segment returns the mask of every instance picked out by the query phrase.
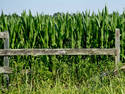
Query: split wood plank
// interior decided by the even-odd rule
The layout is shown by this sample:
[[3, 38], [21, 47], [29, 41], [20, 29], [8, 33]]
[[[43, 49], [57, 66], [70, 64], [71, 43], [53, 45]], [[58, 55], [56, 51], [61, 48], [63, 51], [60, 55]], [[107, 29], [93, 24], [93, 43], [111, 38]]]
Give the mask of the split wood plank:
[[3, 49], [5, 50], [1, 49], [0, 50], [0, 56], [8, 56], [23, 55], [31, 55], [35, 56], [42, 55], [114, 55], [116, 54], [116, 50], [115, 48], [109, 49], [103, 49], [97, 48], [99, 49], [95, 48], [97, 49], [92, 48], [94, 49]]

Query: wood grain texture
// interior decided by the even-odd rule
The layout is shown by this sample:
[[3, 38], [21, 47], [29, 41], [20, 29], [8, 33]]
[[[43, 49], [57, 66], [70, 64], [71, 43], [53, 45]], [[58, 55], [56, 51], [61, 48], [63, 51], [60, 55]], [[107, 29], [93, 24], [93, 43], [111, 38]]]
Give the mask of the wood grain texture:
[[[9, 49], [9, 32], [8, 31], [4, 31], [3, 35], [4, 33], [4, 49]], [[2, 72], [6, 73], [9, 73], [10, 72], [9, 69], [9, 60], [8, 56], [4, 56], [4, 65], [3, 63], [4, 67], [4, 71]], [[7, 87], [9, 84], [9, 75], [8, 74], [4, 74], [4, 79], [6, 79], [7, 83]]]
[[[4, 49], [9, 49], [9, 38], [9, 34], [8, 31], [3, 32], [7, 34], [8, 34], [8, 35], [4, 40]], [[8, 66], [9, 68], [9, 60], [8, 56], [4, 56], [4, 66]]]
[[8, 56], [23, 55], [31, 55], [35, 56], [42, 55], [115, 55], [115, 51], [116, 52], [114, 48], [110, 49], [98, 49], [100, 48], [96, 49], [92, 48], [94, 49], [3, 49], [5, 50], [1, 49], [0, 50], [0, 56]]
[[0, 38], [8, 38], [9, 35], [7, 31], [5, 32], [0, 32]]
[[6, 73], [7, 74], [12, 73], [12, 69], [10, 67], [4, 66], [5, 67], [0, 67], [0, 73]]
[[115, 46], [116, 50], [115, 63], [117, 69], [119, 67], [117, 66], [120, 61], [120, 29], [116, 29], [115, 32]]

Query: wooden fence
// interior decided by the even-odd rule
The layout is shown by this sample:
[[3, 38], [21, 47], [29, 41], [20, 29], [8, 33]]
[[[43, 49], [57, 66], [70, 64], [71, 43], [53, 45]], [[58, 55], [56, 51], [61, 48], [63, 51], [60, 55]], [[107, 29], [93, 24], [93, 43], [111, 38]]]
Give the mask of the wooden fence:
[[0, 70], [1, 72], [0, 73], [10, 73], [10, 71], [8, 71], [9, 69], [8, 70], [9, 66], [9, 61], [8, 56], [23, 55], [31, 55], [35, 56], [42, 55], [113, 55], [115, 58], [115, 62], [116, 68], [118, 68], [117, 65], [119, 61], [120, 63], [120, 31], [121, 30], [117, 29], [115, 31], [115, 48], [104, 49], [98, 48], [82, 49], [9, 49], [9, 33], [7, 31], [3, 32], [0, 32], [0, 38], [3, 38], [4, 40], [4, 49], [0, 49], [0, 56], [4, 56], [4, 67], [1, 67]]

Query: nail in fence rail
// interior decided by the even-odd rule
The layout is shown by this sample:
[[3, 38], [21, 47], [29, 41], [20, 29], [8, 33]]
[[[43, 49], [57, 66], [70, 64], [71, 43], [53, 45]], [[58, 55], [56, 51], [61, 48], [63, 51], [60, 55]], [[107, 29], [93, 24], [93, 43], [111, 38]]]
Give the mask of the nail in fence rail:
[[4, 38], [5, 39], [4, 44], [4, 49], [0, 49], [0, 56], [4, 56], [4, 66], [10, 67], [9, 66], [9, 61], [8, 56], [21, 55], [31, 55], [35, 56], [40, 55], [111, 55], [115, 56], [115, 62], [116, 68], [118, 68], [117, 66], [120, 61], [120, 31], [121, 30], [117, 29], [115, 31], [115, 48], [106, 49], [94, 48], [90, 49], [92, 48], [88, 49], [9, 49], [9, 33], [5, 32], [0, 32], [0, 38]]

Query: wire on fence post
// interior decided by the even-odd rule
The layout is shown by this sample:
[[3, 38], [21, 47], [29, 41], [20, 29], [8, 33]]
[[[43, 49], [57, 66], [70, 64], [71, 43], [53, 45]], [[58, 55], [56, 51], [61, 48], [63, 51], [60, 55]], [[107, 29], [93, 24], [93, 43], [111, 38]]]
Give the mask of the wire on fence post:
[[[4, 39], [4, 49], [9, 49], [9, 32], [7, 31], [3, 31], [7, 33], [7, 37], [5, 38]], [[9, 67], [9, 60], [8, 56], [4, 56], [4, 65], [5, 67]], [[4, 74], [4, 78], [5, 76], [7, 87], [9, 84], [9, 78], [8, 74]]]

